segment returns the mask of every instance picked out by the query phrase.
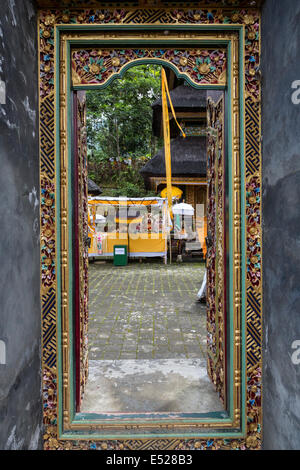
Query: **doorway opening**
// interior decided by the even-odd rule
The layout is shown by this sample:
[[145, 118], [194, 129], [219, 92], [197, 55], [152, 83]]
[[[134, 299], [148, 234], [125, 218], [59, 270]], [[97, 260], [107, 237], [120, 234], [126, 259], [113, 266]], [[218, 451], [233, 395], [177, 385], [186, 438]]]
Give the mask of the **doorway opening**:
[[166, 69], [171, 101], [180, 125], [186, 137], [182, 137], [169, 107], [171, 147], [172, 189], [172, 207], [168, 206], [166, 194], [166, 175], [161, 88], [161, 65], [145, 64], [130, 68], [124, 76], [103, 89], [74, 93], [74, 201], [74, 224], [76, 367], [77, 411], [84, 413], [138, 413], [169, 412], [205, 414], [226, 411], [226, 245], [225, 234], [226, 206], [224, 93], [196, 89], [176, 77], [172, 70]]

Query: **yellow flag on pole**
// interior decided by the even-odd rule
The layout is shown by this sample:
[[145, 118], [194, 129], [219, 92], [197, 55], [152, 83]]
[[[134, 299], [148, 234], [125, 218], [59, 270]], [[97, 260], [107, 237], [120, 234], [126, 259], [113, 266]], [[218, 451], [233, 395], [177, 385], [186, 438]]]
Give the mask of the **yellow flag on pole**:
[[164, 68], [162, 68], [162, 100], [163, 128], [164, 138], [165, 156], [166, 176], [167, 190], [167, 194], [169, 210], [172, 217], [172, 210], [171, 212], [172, 204], [172, 180], [171, 159], [170, 136], [169, 109], [168, 111], [168, 99], [169, 101], [171, 110], [176, 123], [185, 139], [186, 136], [178, 122], [176, 118], [175, 112], [171, 101], [166, 75]]

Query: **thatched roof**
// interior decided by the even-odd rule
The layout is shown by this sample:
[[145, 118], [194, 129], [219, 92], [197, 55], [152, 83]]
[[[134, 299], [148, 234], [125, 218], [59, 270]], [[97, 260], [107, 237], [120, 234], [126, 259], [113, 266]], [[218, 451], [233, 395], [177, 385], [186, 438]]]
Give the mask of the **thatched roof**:
[[[190, 86], [180, 85], [170, 91], [170, 95], [173, 106], [176, 113], [182, 112], [187, 113], [189, 112], [194, 113], [205, 113], [206, 109], [206, 90], [198, 90]], [[162, 100], [160, 97], [152, 104], [153, 114], [152, 130], [154, 135], [158, 137], [161, 135], [162, 129]], [[173, 119], [170, 122], [170, 129], [171, 137], [176, 137], [179, 132], [178, 128]]]
[[101, 188], [93, 181], [90, 179], [88, 179], [88, 193], [95, 196], [100, 195], [102, 192]]
[[[206, 177], [206, 137], [188, 137], [184, 138], [180, 136], [171, 140], [171, 153], [172, 175], [181, 176]], [[166, 172], [165, 167], [165, 162], [164, 147], [141, 169], [140, 173], [145, 177], [156, 176], [165, 176]]]
[[[207, 90], [202, 90], [196, 89], [190, 86], [181, 85], [170, 91], [170, 95], [171, 99], [174, 109], [183, 109], [205, 111], [206, 107], [206, 100]], [[152, 104], [152, 109], [158, 106], [161, 107], [162, 105], [162, 101], [161, 97]]]

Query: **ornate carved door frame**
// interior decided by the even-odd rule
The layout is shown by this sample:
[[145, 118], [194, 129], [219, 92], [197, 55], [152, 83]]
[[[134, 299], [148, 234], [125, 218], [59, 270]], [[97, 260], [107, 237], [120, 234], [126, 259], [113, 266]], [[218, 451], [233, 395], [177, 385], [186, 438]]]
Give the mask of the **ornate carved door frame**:
[[207, 253], [206, 258], [207, 280], [207, 365], [208, 373], [222, 401], [226, 405], [227, 392], [226, 388], [227, 364], [227, 331], [226, 278], [226, 197], [226, 185], [225, 162], [225, 129], [224, 125], [225, 103], [224, 91], [208, 91], [207, 96], [207, 232]]
[[[43, 360], [45, 402], [46, 448], [76, 446], [84, 448], [92, 438], [96, 445], [133, 448], [157, 446], [161, 448], [189, 448], [196, 446], [224, 448], [231, 446], [238, 448], [259, 446], [261, 418], [260, 388], [261, 354], [260, 202], [259, 197], [260, 169], [260, 125], [259, 80], [256, 69], [259, 62], [259, 14], [253, 11], [251, 15], [237, 14], [237, 20], [231, 24], [221, 24], [220, 16], [214, 16], [214, 23], [208, 24], [194, 12], [194, 25], [186, 25], [191, 11], [183, 12], [173, 24], [173, 14], [168, 11], [156, 12], [161, 24], [152, 25], [148, 23], [130, 26], [134, 14], [127, 12], [119, 25], [103, 25], [104, 18], [96, 11], [93, 24], [88, 23], [87, 11], [77, 11], [68, 18], [61, 11], [40, 13], [41, 86], [41, 164], [42, 268]], [[229, 249], [231, 255], [229, 282], [230, 304], [231, 384], [229, 414], [225, 419], [206, 417], [181, 417], [175, 421], [172, 416], [148, 417], [128, 417], [126, 425], [108, 418], [76, 416], [74, 408], [74, 391], [72, 387], [73, 356], [71, 352], [73, 303], [69, 280], [73, 273], [70, 252], [70, 171], [70, 123], [68, 117], [71, 89], [71, 54], [73, 59], [73, 89], [100, 86], [107, 69], [116, 75], [126, 69], [127, 63], [120, 64], [122, 57], [112, 56], [90, 62], [91, 67], [85, 70], [88, 75], [79, 76], [73, 49], [82, 50], [91, 48], [109, 49], [112, 40], [116, 51], [117, 41], [124, 42], [131, 51], [156, 50], [161, 52], [161, 44], [171, 46], [172, 40], [180, 54], [175, 57], [134, 57], [129, 63], [152, 60], [162, 64], [165, 59], [179, 74], [190, 74], [189, 81], [195, 85], [216, 88], [226, 83], [207, 83], [202, 77], [211, 72], [214, 80], [218, 68], [207, 70], [201, 52], [211, 46], [226, 47], [228, 66], [229, 113], [227, 117], [230, 124], [229, 145], [230, 226], [231, 230]], [[77, 82], [92, 75], [97, 77], [98, 83]], [[196, 52], [192, 58], [187, 52], [192, 47]], [[79, 438], [81, 443], [73, 445], [70, 441]], [[161, 439], [157, 435], [157, 428], [162, 430]], [[115, 438], [114, 445], [108, 436]], [[196, 67], [199, 73], [192, 75]], [[85, 25], [80, 25], [81, 18]]]
[[88, 247], [87, 243], [88, 237], [88, 176], [87, 153], [86, 116], [86, 96], [84, 91], [74, 91], [72, 112], [73, 116], [73, 152], [74, 158], [73, 171], [74, 175], [73, 192], [73, 197], [74, 205], [73, 209], [74, 217], [73, 233], [74, 239], [74, 310], [75, 336], [74, 340], [75, 344], [76, 382], [76, 410], [79, 411], [81, 401], [85, 388], [88, 372]]

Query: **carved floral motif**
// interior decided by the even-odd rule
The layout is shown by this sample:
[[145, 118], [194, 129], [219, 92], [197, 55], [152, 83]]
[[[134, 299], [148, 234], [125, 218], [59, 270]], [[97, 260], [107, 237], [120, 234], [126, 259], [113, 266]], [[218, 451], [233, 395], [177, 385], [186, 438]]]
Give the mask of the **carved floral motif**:
[[225, 304], [224, 287], [225, 283], [224, 260], [224, 235], [225, 231], [224, 208], [224, 160], [223, 141], [224, 137], [223, 120], [224, 113], [223, 104], [223, 98], [216, 105], [211, 99], [208, 102], [207, 157], [207, 178], [208, 182], [207, 201], [208, 208], [207, 217], [208, 238], [212, 241], [208, 243], [207, 256], [207, 346], [208, 355], [207, 362], [208, 374], [211, 378], [222, 401], [225, 405], [225, 337], [224, 330]]
[[55, 203], [54, 184], [44, 177], [41, 182], [41, 255], [42, 285], [49, 288], [53, 283], [55, 279]]
[[82, 50], [72, 51], [72, 73], [74, 85], [83, 85], [104, 84], [114, 74], [119, 74], [123, 67], [128, 64], [134, 62], [138, 63], [141, 59], [153, 60], [158, 59], [162, 60], [174, 65], [180, 73], [186, 75], [196, 84], [225, 84], [226, 80], [226, 55], [225, 50], [210, 50], [194, 49], [190, 50], [174, 49], [102, 49], [92, 49]]
[[57, 435], [57, 380], [56, 373], [46, 368], [43, 372], [43, 407], [44, 411], [43, 416], [43, 420], [46, 431], [44, 438], [47, 442], [51, 435]]
[[[159, 11], [156, 19], [157, 23], [170, 24], [245, 24], [245, 70], [246, 86], [247, 92], [256, 99], [259, 99], [260, 67], [259, 60], [259, 38], [260, 34], [259, 21], [259, 16], [257, 11], [223, 9], [197, 9], [179, 10], [175, 9], [170, 11], [166, 10]], [[147, 22], [147, 10], [137, 10], [137, 14], [133, 15], [132, 10], [120, 9], [101, 9], [97, 10], [85, 9], [76, 11], [68, 10], [48, 10], [40, 12], [40, 40], [41, 50], [40, 59], [41, 97], [47, 96], [54, 88], [54, 24], [64, 24], [68, 23], [75, 24], [110, 24], [151, 23], [151, 14]], [[205, 65], [198, 64], [200, 75], [208, 69]], [[119, 67], [116, 63], [111, 67]], [[184, 61], [180, 65], [184, 67]]]
[[78, 233], [79, 239], [79, 265], [80, 287], [80, 330], [79, 334], [80, 338], [80, 388], [81, 398], [83, 395], [88, 375], [88, 320], [89, 316], [88, 307], [88, 249], [86, 244], [86, 240], [88, 236], [88, 179], [87, 156], [86, 125], [85, 119], [86, 115], [86, 103], [85, 98], [77, 98], [78, 152], [78, 197], [79, 227]]
[[258, 176], [250, 179], [246, 186], [246, 191], [247, 201], [246, 205], [247, 221], [247, 275], [249, 280], [253, 286], [259, 286], [261, 282], [261, 241], [260, 226], [261, 220], [260, 197], [260, 186]]

